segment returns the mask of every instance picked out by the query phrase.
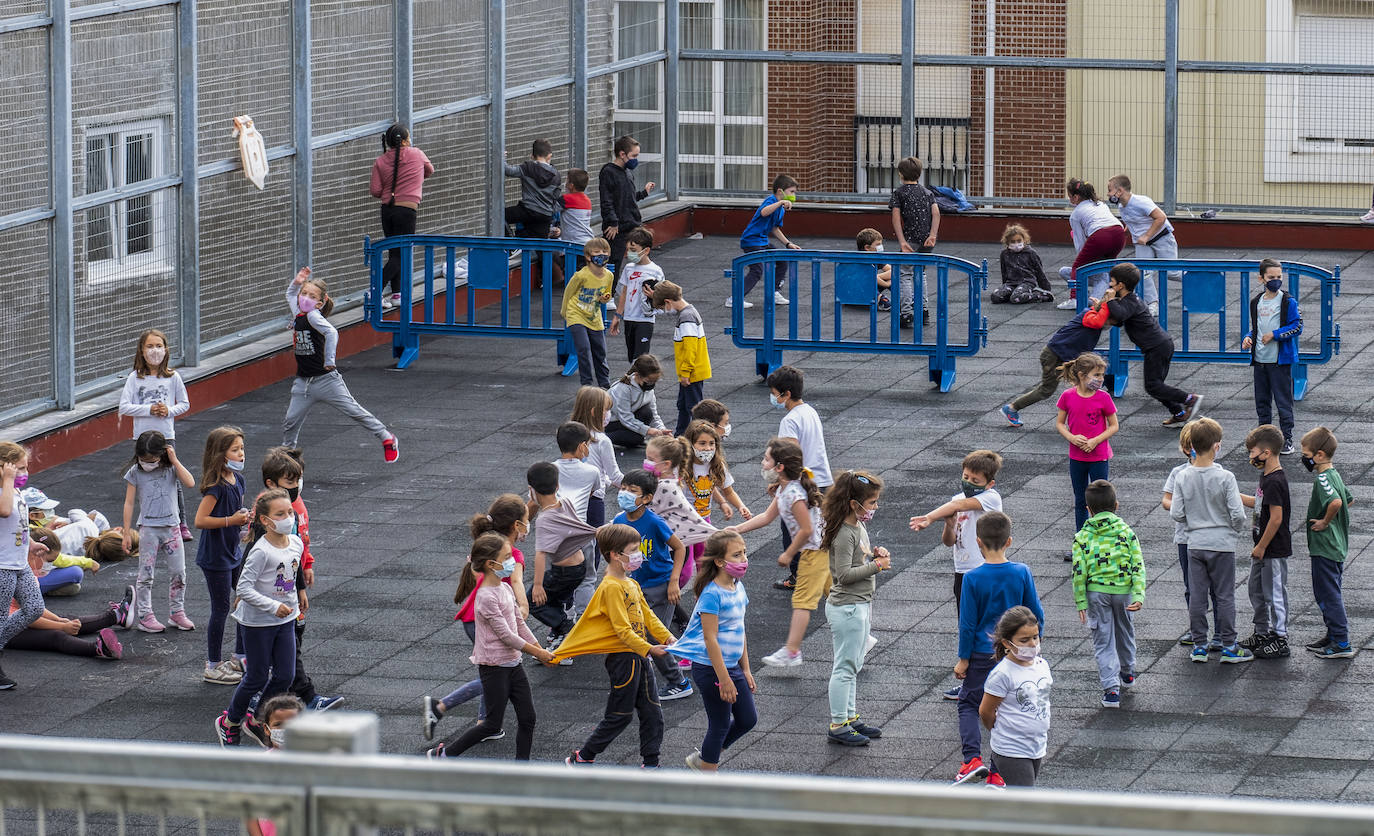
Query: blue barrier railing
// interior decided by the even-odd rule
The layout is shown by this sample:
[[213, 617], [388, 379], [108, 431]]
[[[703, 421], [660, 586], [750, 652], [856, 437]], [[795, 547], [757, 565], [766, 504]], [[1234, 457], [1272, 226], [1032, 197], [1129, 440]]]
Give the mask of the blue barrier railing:
[[[561, 258], [564, 276], [569, 279], [576, 270], [576, 257], [582, 254], [582, 246], [549, 239], [461, 237], [429, 235], [406, 235], [380, 239], [364, 238], [364, 258], [369, 270], [369, 288], [364, 298], [364, 317], [375, 330], [393, 333], [393, 352], [399, 369], [405, 369], [418, 355], [420, 334], [548, 339], [556, 341], [557, 364], [566, 367], [575, 355], [560, 312], [561, 294], [556, 301], [553, 294], [553, 259]], [[388, 251], [400, 250], [400, 305], [390, 311], [382, 310], [382, 274]], [[477, 293], [483, 291], [500, 292], [500, 308], [479, 317]], [[422, 254], [423, 278], [421, 293], [417, 299], [413, 280], [417, 250]], [[532, 292], [535, 254], [540, 255], [538, 276], [541, 286]], [[458, 315], [458, 294], [467, 293], [463, 313]], [[511, 265], [511, 255], [519, 250], [518, 265]], [[465, 264], [466, 279], [457, 277]]]
[[[783, 364], [782, 351], [839, 352], [924, 355], [929, 358], [930, 379], [945, 393], [954, 385], [956, 358], [971, 356], [986, 344], [987, 324], [981, 313], [981, 295], [986, 286], [987, 266], [944, 255], [800, 250], [766, 250], [739, 256], [724, 274], [731, 282], [733, 299], [743, 300], [745, 275], [750, 264], [763, 266], [762, 288], [773, 289], [780, 264], [787, 275], [783, 291], [791, 303], [781, 324], [773, 292], [762, 293], [762, 317], [749, 314], [740, 303], [732, 307], [732, 324], [726, 331], [738, 347], [755, 349], [757, 371], [762, 377]], [[906, 335], [900, 325], [902, 290], [898, 275], [904, 268], [913, 272], [914, 325]], [[883, 264], [892, 267], [891, 311], [879, 312], [876, 273]], [[953, 314], [967, 316], [967, 339], [963, 344], [950, 344], [952, 296], [958, 304]], [[866, 308], [866, 327], [846, 332], [845, 307]], [[935, 290], [931, 325], [922, 326], [927, 284]], [[809, 264], [809, 280], [798, 279], [798, 264]], [[810, 322], [809, 337], [801, 333], [803, 310]]]
[[[1097, 261], [1077, 269], [1078, 311], [1086, 310], [1090, 296], [1098, 296], [1107, 285], [1107, 273], [1119, 263], [1134, 263], [1157, 282], [1159, 303], [1158, 323], [1177, 340], [1172, 362], [1251, 363], [1251, 352], [1240, 347], [1251, 329], [1250, 298], [1262, 290], [1258, 261], [1125, 259]], [[1334, 321], [1334, 300], [1340, 293], [1340, 266], [1330, 271], [1302, 262], [1282, 262], [1288, 293], [1298, 300], [1303, 314], [1304, 331], [1299, 338], [1299, 358], [1293, 369], [1294, 398], [1301, 401], [1307, 390], [1309, 365], [1327, 363], [1340, 349], [1340, 325]], [[1125, 393], [1129, 375], [1128, 362], [1144, 359], [1139, 349], [1122, 347], [1120, 328], [1111, 328], [1109, 348], [1106, 353], [1108, 384], [1117, 398]], [[1194, 349], [1194, 317], [1216, 317], [1214, 330], [1208, 319], [1202, 339], [1215, 338], [1216, 350]], [[1170, 329], [1171, 302], [1177, 295], [1181, 321], [1176, 328]], [[1302, 295], [1310, 290], [1310, 282], [1317, 282], [1317, 310], [1313, 312], [1310, 299]]]

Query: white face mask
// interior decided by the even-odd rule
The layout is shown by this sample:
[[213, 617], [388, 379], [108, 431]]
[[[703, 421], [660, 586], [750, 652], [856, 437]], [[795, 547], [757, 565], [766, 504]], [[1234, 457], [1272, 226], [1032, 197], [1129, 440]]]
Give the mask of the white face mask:
[[146, 472], [152, 472], [156, 470], [161, 466], [161, 462], [149, 462], [139, 461], [139, 467]]
[[1011, 654], [1017, 659], [1021, 661], [1028, 662], [1034, 661], [1040, 654], [1040, 647], [1038, 643], [1035, 645], [1027, 646], [1011, 644]]
[[1014, 252], [1018, 252], [1023, 251], [1026, 246], [1024, 242], [1013, 242], [1008, 245], [1008, 249]]
[[155, 347], [145, 349], [144, 355], [147, 362], [152, 366], [159, 366], [166, 357], [167, 353], [165, 348]]
[[884, 246], [881, 242], [874, 245], [874, 252], [884, 252]]
[[721, 434], [723, 438], [727, 438], [731, 435], [732, 425], [727, 423], [723, 426], [721, 430]]
[[780, 480], [780, 474], [775, 469], [771, 469], [766, 467], [762, 467], [761, 470], [762, 477], [767, 484], [774, 484]]
[[284, 728], [273, 728], [269, 730], [269, 735], [272, 743], [278, 747], [284, 746], [286, 736]]
[[703, 464], [709, 464], [714, 458], [716, 451], [709, 449], [698, 449], [693, 451], [697, 460], [697, 461]]
[[276, 533], [287, 535], [293, 533], [295, 526], [295, 521], [291, 515], [285, 518], [275, 519], [273, 523]]

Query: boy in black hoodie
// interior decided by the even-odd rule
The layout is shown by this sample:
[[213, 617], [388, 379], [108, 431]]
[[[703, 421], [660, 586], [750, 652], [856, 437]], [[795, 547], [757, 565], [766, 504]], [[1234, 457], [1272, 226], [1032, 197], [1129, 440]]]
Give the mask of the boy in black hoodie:
[[552, 147], [548, 139], [537, 139], [532, 143], [531, 159], [516, 165], [504, 164], [505, 177], [519, 177], [521, 181], [521, 199], [519, 203], [505, 209], [505, 223], [510, 224], [521, 223], [523, 228], [515, 232], [515, 237], [545, 239], [549, 237], [555, 204], [560, 192], [560, 173], [551, 165]]

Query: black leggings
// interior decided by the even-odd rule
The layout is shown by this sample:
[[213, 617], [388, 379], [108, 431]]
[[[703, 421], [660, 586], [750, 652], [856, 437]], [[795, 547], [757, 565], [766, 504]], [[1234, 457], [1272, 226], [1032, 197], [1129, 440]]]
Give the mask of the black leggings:
[[[644, 447], [646, 442], [646, 436], [625, 426], [621, 422], [612, 420], [606, 424], [605, 432], [614, 445], [625, 447]], [[647, 426], [653, 427], [654, 413], [650, 406], [646, 405], [634, 411], [634, 417]]]
[[[60, 630], [26, 628], [7, 644], [7, 649], [54, 652], [73, 656], [96, 657], [96, 644], [92, 641], [85, 641]], [[80, 617], [81, 626], [77, 635], [87, 635], [112, 626], [116, 623], [116, 616], [112, 610], [107, 610], [102, 614], [94, 616]]]
[[502, 729], [507, 702], [514, 706], [518, 724], [516, 739], [516, 760], [530, 761], [536, 716], [531, 690], [523, 666], [517, 665], [510, 667], [479, 665], [478, 669], [487, 706], [487, 714], [484, 720], [470, 727], [450, 745], [445, 746], [445, 756], [457, 756], [479, 742]]
[[[401, 206], [389, 206], [384, 204], [380, 208], [381, 224], [384, 238], [400, 235], [414, 234], [417, 229], [417, 209]], [[383, 272], [383, 283], [393, 294], [400, 292], [401, 253], [400, 248], [389, 250]]]

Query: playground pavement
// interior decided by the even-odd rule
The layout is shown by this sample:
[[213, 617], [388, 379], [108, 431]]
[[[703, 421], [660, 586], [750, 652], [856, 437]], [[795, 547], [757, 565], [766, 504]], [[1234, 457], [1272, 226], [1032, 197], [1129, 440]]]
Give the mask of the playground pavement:
[[[912, 534], [906, 519], [936, 506], [957, 490], [960, 458], [972, 448], [997, 449], [1007, 462], [997, 482], [1014, 523], [1012, 557], [1032, 567], [1047, 614], [1044, 650], [1055, 676], [1049, 750], [1041, 786], [1344, 801], [1374, 801], [1374, 646], [1374, 551], [1361, 508], [1374, 483], [1373, 315], [1367, 305], [1374, 254], [1290, 251], [1184, 251], [1188, 258], [1288, 258], [1343, 268], [1344, 286], [1335, 310], [1345, 338], [1340, 356], [1312, 370], [1309, 394], [1297, 406], [1298, 432], [1323, 423], [1341, 439], [1337, 463], [1357, 500], [1346, 590], [1354, 643], [1364, 651], [1349, 661], [1317, 661], [1300, 646], [1322, 632], [1299, 532], [1291, 572], [1293, 657], [1233, 666], [1192, 664], [1175, 642], [1186, 621], [1170, 520], [1159, 505], [1161, 483], [1180, 457], [1159, 405], [1144, 396], [1137, 377], [1118, 403], [1122, 425], [1111, 466], [1123, 516], [1142, 538], [1149, 574], [1148, 599], [1136, 621], [1140, 678], [1117, 711], [1102, 708], [1089, 636], [1074, 614], [1067, 562], [1072, 520], [1064, 442], [1054, 433], [1052, 402], [1028, 408], [1023, 429], [1009, 427], [995, 409], [1035, 381], [1043, 341], [1069, 316], [1050, 305], [984, 307], [991, 331], [986, 349], [960, 363], [955, 387], [942, 395], [928, 381], [925, 360], [846, 354], [786, 355], [806, 373], [806, 398], [823, 416], [832, 467], [876, 469], [888, 483], [870, 536], [894, 554], [894, 570], [881, 576], [872, 625], [879, 641], [859, 678], [864, 721], [884, 727], [884, 738], [863, 749], [844, 749], [825, 742], [830, 642], [822, 611], [812, 621], [798, 669], [767, 669], [757, 660], [781, 644], [790, 610], [786, 594], [772, 589], [779, 538], [773, 526], [751, 535], [749, 642], [758, 684], [759, 726], [728, 752], [722, 768], [949, 781], [960, 763], [954, 704], [940, 698], [953, 681], [955, 626], [950, 557], [934, 531]], [[340, 365], [354, 394], [400, 435], [402, 458], [390, 467], [367, 432], [324, 408], [311, 413], [302, 436], [317, 574], [305, 638], [305, 660], [321, 692], [346, 697], [345, 708], [377, 713], [384, 752], [421, 753], [420, 697], [441, 695], [472, 676], [468, 640], [453, 622], [452, 596], [469, 541], [465, 521], [501, 491], [523, 492], [526, 466], [556, 456], [552, 432], [569, 410], [577, 380], [558, 376], [549, 342], [425, 338], [416, 364], [398, 373], [386, 348], [348, 358]], [[12, 651], [3, 662], [19, 688], [0, 695], [0, 732], [213, 744], [212, 721], [227, 704], [232, 689], [202, 683], [203, 633], [123, 634], [125, 659], [112, 663]], [[728, 319], [722, 270], [739, 251], [731, 237], [666, 245], [657, 258], [707, 321], [714, 372], [706, 393], [730, 406], [734, 429], [727, 448], [743, 499], [757, 512], [767, 507], [756, 459], [779, 421], [754, 370], [754, 358], [720, 333]], [[601, 715], [607, 683], [600, 659], [590, 656], [560, 669], [528, 665], [539, 716], [533, 758], [560, 760], [586, 737]], [[1256, 477], [1240, 444], [1255, 421], [1249, 370], [1242, 365], [1177, 364], [1170, 380], [1205, 397], [1204, 411], [1225, 427], [1222, 461], [1251, 492]], [[261, 486], [256, 463], [277, 442], [290, 382], [279, 382], [178, 422], [182, 449], [198, 450], [209, 428], [233, 423], [246, 431], [251, 492]], [[128, 445], [122, 444], [36, 474], [32, 482], [63, 503], [119, 515]], [[664, 704], [663, 763], [675, 767], [700, 741], [706, 717], [695, 697]], [[79, 598], [49, 600], [49, 607], [68, 617], [99, 610], [133, 580], [136, 567], [129, 561], [90, 576]], [[1307, 502], [1311, 479], [1295, 457], [1284, 457], [1297, 514]], [[639, 763], [633, 725], [598, 762]], [[199, 620], [209, 612], [204, 584], [190, 567], [188, 613]], [[955, 244], [940, 251], [995, 265], [997, 246]], [[469, 752], [470, 757], [511, 757], [514, 733]], [[1240, 630], [1250, 633], [1244, 559], [1238, 571]], [[1050, 274], [1071, 255], [1065, 246], [1041, 246]], [[475, 716], [470, 703], [439, 727], [442, 736]], [[660, 389], [660, 410], [672, 422], [671, 376]], [[610, 339], [613, 375], [625, 366], [622, 341]], [[659, 355], [671, 355], [669, 328], [660, 328], [653, 343]], [[806, 245], [849, 250], [851, 242], [813, 240]], [[159, 575], [153, 599], [165, 601], [165, 578]], [[635, 467], [642, 456], [630, 453], [621, 468]]]

